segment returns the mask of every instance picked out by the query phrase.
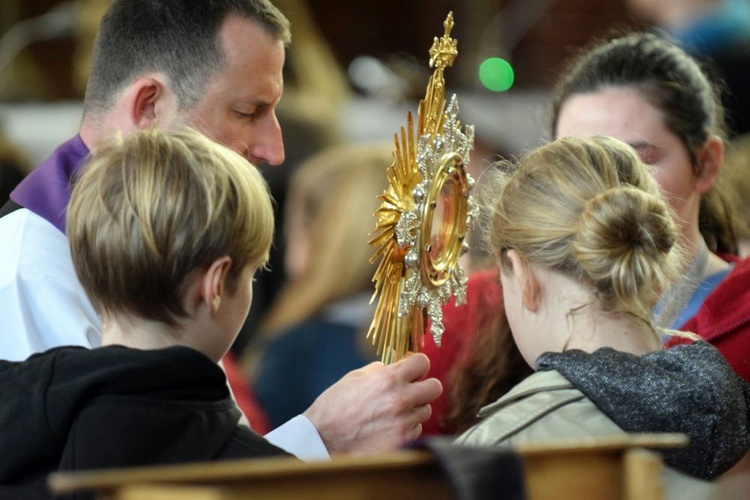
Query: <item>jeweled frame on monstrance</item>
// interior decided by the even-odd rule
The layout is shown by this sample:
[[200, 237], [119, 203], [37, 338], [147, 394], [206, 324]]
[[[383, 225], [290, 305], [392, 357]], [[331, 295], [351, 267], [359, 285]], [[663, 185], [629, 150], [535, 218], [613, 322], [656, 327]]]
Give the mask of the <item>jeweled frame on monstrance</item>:
[[372, 300], [378, 299], [373, 321], [366, 336], [377, 346], [377, 351], [385, 364], [400, 360], [409, 351], [420, 351], [423, 346], [425, 330], [429, 319], [430, 332], [438, 346], [443, 335], [442, 306], [455, 295], [457, 305], [465, 304], [467, 279], [459, 263], [459, 257], [468, 250], [466, 236], [469, 225], [476, 214], [476, 207], [470, 195], [474, 182], [466, 170], [474, 142], [474, 127], [469, 125], [462, 129], [458, 116], [459, 109], [456, 95], [452, 96], [446, 108], [444, 70], [452, 65], [457, 53], [457, 41], [449, 36], [454, 24], [452, 12], [445, 19], [443, 36], [435, 39], [429, 52], [430, 67], [434, 69], [427, 86], [425, 97], [420, 101], [416, 128], [410, 111], [407, 117], [407, 126], [394, 136], [393, 162], [387, 170], [389, 186], [379, 198], [383, 202], [375, 213], [377, 221], [370, 243], [376, 250], [370, 262], [379, 262], [374, 276], [375, 290]]

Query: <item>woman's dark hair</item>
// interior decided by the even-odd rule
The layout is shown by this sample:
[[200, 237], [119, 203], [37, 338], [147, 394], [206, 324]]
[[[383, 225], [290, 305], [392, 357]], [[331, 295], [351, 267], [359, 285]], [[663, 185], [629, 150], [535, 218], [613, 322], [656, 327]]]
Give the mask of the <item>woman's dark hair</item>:
[[[555, 137], [561, 106], [573, 95], [592, 93], [608, 87], [631, 87], [637, 89], [647, 101], [662, 111], [667, 128], [678, 137], [686, 148], [696, 173], [700, 167], [696, 159], [696, 152], [713, 135], [725, 138], [725, 119], [717, 88], [711, 82], [697, 61], [669, 41], [652, 33], [636, 32], [612, 39], [587, 50], [575, 60], [555, 87], [551, 105], [551, 134]], [[736, 221], [727, 198], [729, 191], [723, 186], [720, 175], [713, 189], [701, 197], [699, 225], [702, 234], [711, 250], [722, 253], [737, 254]]]

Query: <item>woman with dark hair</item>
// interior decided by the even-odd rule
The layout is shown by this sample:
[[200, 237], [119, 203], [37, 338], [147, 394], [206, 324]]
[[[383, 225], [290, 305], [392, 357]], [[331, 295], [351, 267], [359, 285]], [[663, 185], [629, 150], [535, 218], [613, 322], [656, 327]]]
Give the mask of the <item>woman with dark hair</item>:
[[721, 185], [720, 171], [724, 154], [724, 125], [723, 112], [716, 92], [696, 61], [676, 46], [654, 35], [637, 33], [618, 38], [590, 51], [578, 60], [557, 86], [552, 103], [552, 129], [554, 137], [605, 135], [617, 138], [631, 145], [648, 165], [675, 212], [682, 243], [689, 257], [683, 276], [670, 293], [664, 296], [658, 309], [661, 321], [670, 327], [695, 333], [716, 346], [736, 371], [746, 380], [750, 379], [750, 262], [737, 258], [737, 230], [740, 223], [733, 211], [734, 204], [726, 200], [731, 192]]

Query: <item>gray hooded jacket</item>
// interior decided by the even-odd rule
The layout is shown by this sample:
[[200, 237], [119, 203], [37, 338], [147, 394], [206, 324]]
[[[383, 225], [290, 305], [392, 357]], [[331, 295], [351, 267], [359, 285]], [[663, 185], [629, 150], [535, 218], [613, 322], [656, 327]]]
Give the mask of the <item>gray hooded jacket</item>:
[[637, 433], [685, 433], [691, 439], [687, 447], [662, 451], [665, 463], [681, 472], [703, 479], [713, 479], [733, 466], [750, 450], [750, 386], [735, 373], [713, 346], [703, 341], [638, 356], [606, 348], [590, 353], [575, 350], [562, 353], [545, 353], [538, 359], [537, 372], [496, 402], [482, 409], [479, 415], [485, 419], [461, 436], [458, 441], [467, 444], [517, 444], [551, 439], [613, 434], [618, 432]]

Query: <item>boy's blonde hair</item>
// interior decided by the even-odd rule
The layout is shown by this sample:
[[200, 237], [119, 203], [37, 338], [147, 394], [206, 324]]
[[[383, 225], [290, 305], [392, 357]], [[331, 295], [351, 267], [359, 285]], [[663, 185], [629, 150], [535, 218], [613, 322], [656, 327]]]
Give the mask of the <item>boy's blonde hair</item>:
[[571, 137], [557, 140], [535, 150], [517, 164], [502, 164], [493, 184], [494, 199], [489, 199], [492, 221], [488, 238], [491, 248], [504, 268], [510, 265], [504, 250], [514, 249], [523, 260], [557, 270], [593, 287], [598, 304], [605, 311], [631, 314], [651, 326], [651, 309], [679, 275], [684, 255], [678, 243], [678, 233], [671, 211], [646, 167], [629, 146], [615, 139], [601, 137], [588, 139]]
[[227, 278], [228, 292], [235, 293], [241, 271], [248, 265], [259, 267], [265, 265], [273, 236], [273, 209], [266, 183], [257, 169], [238, 154], [190, 129], [168, 132], [155, 129], [135, 131], [126, 137], [116, 137], [99, 147], [83, 167], [73, 190], [67, 216], [67, 232], [73, 261], [78, 277], [98, 313], [127, 313], [173, 325], [186, 314], [182, 301], [185, 286], [193, 274], [208, 266], [216, 259], [226, 255], [233, 259]]

